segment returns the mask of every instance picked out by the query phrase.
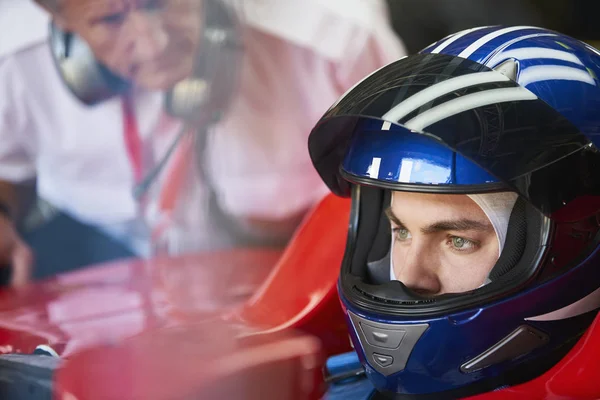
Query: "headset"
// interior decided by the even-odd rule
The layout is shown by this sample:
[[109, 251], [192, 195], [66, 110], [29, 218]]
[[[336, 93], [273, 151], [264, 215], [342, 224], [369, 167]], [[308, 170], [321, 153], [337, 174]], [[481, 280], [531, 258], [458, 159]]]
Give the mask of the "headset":
[[[201, 44], [192, 76], [179, 82], [165, 94], [165, 110], [172, 116], [193, 124], [206, 123], [218, 119], [228, 106], [234, 91], [243, 48], [240, 24], [234, 12], [219, 0], [205, 0], [203, 14], [204, 21]], [[85, 41], [74, 33], [64, 31], [53, 22], [50, 23], [50, 42], [52, 54], [59, 73], [70, 92], [85, 105], [93, 106], [114, 97], [125, 94], [133, 87], [131, 82], [116, 75], [96, 59], [92, 51]]]
[[[186, 123], [156, 166], [133, 189], [133, 197], [139, 201], [149, 189], [167, 163], [178, 144], [190, 127], [198, 131], [196, 149], [203, 153], [207, 128], [218, 121], [226, 110], [234, 94], [243, 51], [241, 24], [234, 11], [219, 0], [204, 0], [202, 40], [192, 75], [176, 84], [165, 93], [164, 110], [170, 115]], [[115, 97], [127, 94], [133, 86], [131, 82], [118, 76], [97, 60], [87, 43], [74, 33], [64, 31], [52, 21], [50, 27], [50, 45], [54, 61], [62, 80], [73, 95], [85, 105], [93, 106]]]

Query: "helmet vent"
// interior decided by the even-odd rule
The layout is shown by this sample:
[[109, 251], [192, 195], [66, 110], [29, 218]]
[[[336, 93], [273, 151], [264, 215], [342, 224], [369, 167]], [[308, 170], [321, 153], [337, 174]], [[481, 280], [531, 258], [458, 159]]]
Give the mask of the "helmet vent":
[[501, 73], [513, 81], [517, 82], [517, 78], [519, 67], [518, 62], [511, 58], [497, 65], [493, 69]]

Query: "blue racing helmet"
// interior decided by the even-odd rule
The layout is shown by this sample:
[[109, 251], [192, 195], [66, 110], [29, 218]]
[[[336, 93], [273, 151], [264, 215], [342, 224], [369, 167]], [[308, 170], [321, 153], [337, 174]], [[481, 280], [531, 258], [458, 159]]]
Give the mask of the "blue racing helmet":
[[[419, 52], [381, 68], [354, 86], [329, 109], [310, 134], [309, 149], [313, 163], [324, 181], [335, 194], [352, 198], [350, 229], [338, 287], [355, 347], [370, 379], [380, 392], [402, 398], [455, 398], [481, 393], [528, 381], [548, 370], [565, 356], [594, 320], [600, 306], [600, 119], [600, 53], [589, 45], [561, 34], [541, 28], [523, 27], [481, 27], [453, 34]], [[393, 191], [444, 194], [480, 194], [511, 191], [519, 195], [511, 211], [505, 243], [485, 285], [464, 292], [426, 295], [390, 277], [389, 268], [378, 269], [392, 250], [391, 227], [386, 213]]]

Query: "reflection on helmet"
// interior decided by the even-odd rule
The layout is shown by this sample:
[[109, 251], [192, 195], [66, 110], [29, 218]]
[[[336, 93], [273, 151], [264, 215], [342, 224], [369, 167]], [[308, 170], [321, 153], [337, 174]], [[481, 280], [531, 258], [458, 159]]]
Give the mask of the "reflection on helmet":
[[400, 60], [366, 77], [331, 108], [311, 132], [309, 149], [315, 167], [333, 192], [353, 199], [351, 227], [340, 277], [340, 296], [347, 313], [353, 343], [364, 361], [367, 374], [380, 392], [457, 398], [531, 380], [558, 362], [593, 322], [599, 307], [600, 273], [598, 248], [600, 236], [600, 146], [598, 106], [600, 102], [600, 54], [589, 46], [564, 35], [534, 27], [484, 27], [456, 33], [414, 55]]

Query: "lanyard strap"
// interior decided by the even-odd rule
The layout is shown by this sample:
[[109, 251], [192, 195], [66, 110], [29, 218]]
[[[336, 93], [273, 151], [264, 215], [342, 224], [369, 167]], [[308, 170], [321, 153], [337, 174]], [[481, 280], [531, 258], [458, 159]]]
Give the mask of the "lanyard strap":
[[143, 178], [142, 142], [136, 117], [133, 101], [131, 96], [121, 96], [123, 116], [124, 139], [127, 152], [133, 172], [135, 183], [139, 183]]
[[[163, 182], [163, 187], [159, 190], [157, 206], [160, 213], [164, 213], [167, 218], [171, 215], [176, 205], [177, 199], [181, 194], [185, 184], [188, 169], [193, 158], [193, 135], [189, 132], [181, 131], [159, 164], [168, 163], [166, 177]], [[128, 156], [134, 175], [136, 185], [143, 184], [147, 177], [144, 175], [142, 155], [143, 144], [141, 139], [133, 102], [131, 96], [123, 96], [122, 101], [124, 140]], [[158, 172], [162, 168], [162, 164], [157, 171], [151, 171], [148, 177], [153, 182]], [[161, 119], [163, 126], [169, 126]]]

